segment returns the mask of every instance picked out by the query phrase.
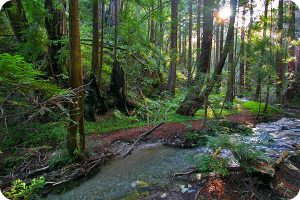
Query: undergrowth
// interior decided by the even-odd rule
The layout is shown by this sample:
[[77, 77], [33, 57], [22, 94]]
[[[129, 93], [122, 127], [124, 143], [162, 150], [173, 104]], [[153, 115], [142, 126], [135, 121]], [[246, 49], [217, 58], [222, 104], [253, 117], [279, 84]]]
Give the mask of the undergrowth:
[[192, 146], [203, 146], [207, 145], [208, 137], [220, 135], [220, 134], [225, 135], [230, 135], [235, 134], [242, 135], [247, 136], [245, 135], [250, 135], [253, 133], [252, 129], [242, 124], [237, 123], [224, 120], [220, 120], [222, 121], [209, 121], [203, 129], [191, 131], [186, 134], [186, 140], [192, 144]]
[[[254, 165], [257, 160], [267, 160], [262, 153], [256, 150], [254, 144], [245, 142], [238, 137], [231, 137], [228, 135], [224, 135], [220, 134], [222, 135], [208, 137], [207, 146], [212, 152], [205, 153], [200, 155], [197, 160], [198, 164], [199, 171], [202, 173], [215, 172], [223, 176], [229, 175], [230, 171], [229, 166], [229, 162], [235, 160], [237, 161], [241, 169], [243, 169], [250, 173], [254, 171]], [[232, 153], [233, 157], [223, 155], [223, 151], [228, 151]]]
[[27, 184], [23, 181], [19, 179], [14, 181], [10, 190], [10, 191], [5, 192], [4, 195], [8, 198], [12, 200], [28, 200], [37, 198], [45, 184], [45, 179], [44, 177], [40, 177], [37, 179], [32, 179], [31, 183], [29, 184]]

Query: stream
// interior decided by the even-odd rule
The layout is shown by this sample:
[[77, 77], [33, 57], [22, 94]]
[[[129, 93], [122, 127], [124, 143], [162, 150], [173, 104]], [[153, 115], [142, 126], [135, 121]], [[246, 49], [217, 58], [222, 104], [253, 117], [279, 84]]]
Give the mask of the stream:
[[197, 153], [192, 149], [181, 149], [166, 147], [158, 144], [156, 145], [152, 145], [141, 149], [128, 156], [124, 159], [114, 160], [101, 167], [100, 171], [91, 178], [86, 180], [81, 180], [82, 183], [73, 189], [60, 195], [50, 194], [46, 199], [53, 200], [61, 199], [59, 200], [85, 200], [112, 199], [121, 198], [134, 191], [136, 182], [137, 181], [150, 183], [150, 185], [162, 185], [168, 183], [171, 171], [178, 171], [194, 165], [193, 156]]
[[[149, 184], [147, 188], [158, 186], [162, 186], [168, 184], [171, 171], [181, 171], [195, 165], [195, 157], [201, 153], [205, 152], [204, 148], [184, 149], [167, 147], [160, 144], [155, 144], [151, 145], [147, 144], [124, 159], [116, 159], [111, 161], [100, 168], [98, 172], [91, 177], [82, 179], [78, 182], [76, 182], [74, 187], [70, 191], [65, 191], [61, 194], [49, 194], [46, 199], [51, 200], [57, 199], [64, 200], [76, 200], [117, 199], [121, 199], [135, 190], [137, 184]], [[282, 118], [279, 121], [259, 124], [254, 128], [254, 134], [250, 136], [243, 136], [244, 141], [258, 144], [257, 149], [261, 151], [266, 155], [273, 159], [277, 159], [283, 151], [289, 151], [293, 153], [295, 149], [292, 145], [300, 144], [300, 119]], [[181, 182], [175, 182], [172, 184], [179, 185]]]

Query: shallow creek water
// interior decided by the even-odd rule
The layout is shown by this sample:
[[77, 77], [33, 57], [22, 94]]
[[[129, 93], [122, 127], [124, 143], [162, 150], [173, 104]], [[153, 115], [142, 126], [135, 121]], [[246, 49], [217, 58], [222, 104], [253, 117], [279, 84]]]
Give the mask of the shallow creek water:
[[85, 200], [111, 199], [120, 198], [134, 191], [132, 184], [136, 180], [148, 182], [151, 185], [162, 185], [168, 182], [172, 170], [176, 171], [184, 169], [194, 165], [193, 156], [197, 153], [191, 149], [181, 149], [171, 148], [160, 145], [154, 145], [149, 147], [141, 149], [137, 152], [135, 152], [124, 159], [114, 160], [101, 167], [98, 173], [91, 178], [86, 180], [81, 180], [81, 184], [71, 190], [60, 195], [56, 195], [52, 194], [48, 195], [47, 199], [52, 200], [56, 199], [65, 200]]
[[[153, 185], [163, 185], [168, 183], [169, 177], [172, 171], [179, 171], [195, 165], [196, 156], [208, 150], [205, 148], [186, 149], [172, 148], [160, 145], [148, 145], [136, 151], [131, 155], [127, 156], [125, 159], [113, 160], [100, 168], [98, 173], [90, 178], [82, 179], [78, 182], [74, 188], [61, 194], [50, 194], [46, 199], [51, 200], [57, 199], [64, 200], [82, 200], [86, 199], [90, 200], [107, 199], [121, 199], [128, 194], [132, 193], [134, 190], [132, 183], [137, 180], [144, 181]], [[282, 152], [287, 150], [293, 153], [294, 149], [293, 144], [300, 144], [300, 120], [284, 118], [276, 122], [259, 124], [253, 129], [255, 133], [253, 136], [246, 136], [242, 138], [244, 141], [258, 144], [257, 148], [273, 159], [279, 157]]]

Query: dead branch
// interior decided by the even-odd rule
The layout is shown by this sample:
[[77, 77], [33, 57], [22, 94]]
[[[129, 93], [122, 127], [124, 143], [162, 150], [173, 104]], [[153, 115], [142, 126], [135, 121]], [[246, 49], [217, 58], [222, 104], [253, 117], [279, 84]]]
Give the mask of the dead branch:
[[87, 171], [85, 174], [85, 176], [94, 168], [100, 164], [102, 162], [103, 158], [103, 153], [102, 153], [99, 158], [99, 159], [92, 162], [93, 163], [94, 163]]
[[272, 166], [274, 169], [278, 167], [280, 165], [290, 156], [290, 152], [286, 151], [284, 152], [283, 152], [281, 156], [280, 155], [279, 160], [278, 158]]
[[197, 172], [199, 170], [195, 167], [190, 169], [188, 170], [190, 171], [182, 172], [172, 172], [172, 173], [170, 177], [170, 182], [171, 182], [175, 179], [173, 178], [184, 176], [186, 176]]
[[33, 171], [31, 171], [28, 175], [27, 173], [27, 177], [31, 175], [33, 175], [37, 173], [45, 171], [49, 169], [49, 166], [45, 166], [45, 167], [37, 169]]
[[128, 150], [125, 154], [123, 158], [124, 159], [132, 150], [135, 145], [144, 137], [148, 135], [154, 131], [154, 130], [158, 128], [166, 122], [163, 122], [159, 124], [153, 127], [153, 128], [146, 132], [140, 135], [137, 139]]

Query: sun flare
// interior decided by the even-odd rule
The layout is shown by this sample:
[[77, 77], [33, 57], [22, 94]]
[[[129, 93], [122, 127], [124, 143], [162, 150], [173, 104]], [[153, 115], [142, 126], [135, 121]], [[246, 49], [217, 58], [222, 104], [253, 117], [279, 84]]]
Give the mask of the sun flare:
[[232, 10], [230, 6], [226, 6], [221, 8], [220, 9], [220, 10], [215, 13], [215, 16], [218, 23], [221, 24], [227, 21], [232, 14]]
[[219, 17], [224, 20], [228, 19], [232, 14], [232, 10], [230, 6], [228, 6], [221, 8], [219, 11]]

